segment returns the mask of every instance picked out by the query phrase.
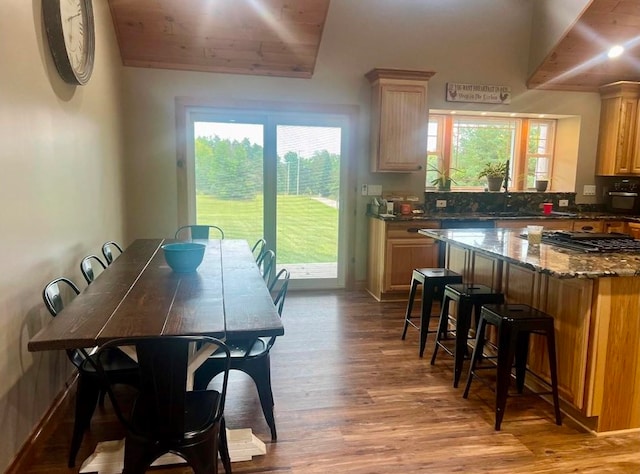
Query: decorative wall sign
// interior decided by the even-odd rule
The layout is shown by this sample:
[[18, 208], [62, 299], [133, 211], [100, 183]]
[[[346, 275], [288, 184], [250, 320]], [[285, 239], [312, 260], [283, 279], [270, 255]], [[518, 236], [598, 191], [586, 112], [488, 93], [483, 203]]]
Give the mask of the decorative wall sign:
[[447, 83], [446, 101], [453, 102], [466, 102], [481, 103], [504, 104], [509, 104], [511, 99], [511, 88], [507, 86], [477, 85], [471, 84]]

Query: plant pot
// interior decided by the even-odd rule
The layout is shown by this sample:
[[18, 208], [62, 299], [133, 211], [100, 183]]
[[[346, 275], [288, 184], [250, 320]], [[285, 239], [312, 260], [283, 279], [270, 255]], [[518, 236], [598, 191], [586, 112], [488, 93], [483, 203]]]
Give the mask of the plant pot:
[[548, 180], [536, 180], [535, 185], [536, 191], [541, 192], [543, 192], [547, 190], [548, 182]]
[[500, 191], [502, 184], [504, 180], [504, 177], [487, 177], [488, 189], [491, 193], [492, 192]]
[[451, 179], [447, 179], [443, 181], [440, 181], [438, 187], [438, 191], [450, 191], [451, 189]]

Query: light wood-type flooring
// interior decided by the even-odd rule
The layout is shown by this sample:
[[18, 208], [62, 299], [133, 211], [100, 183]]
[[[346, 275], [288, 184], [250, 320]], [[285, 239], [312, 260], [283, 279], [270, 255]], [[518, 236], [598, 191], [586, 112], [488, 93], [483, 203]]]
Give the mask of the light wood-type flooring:
[[[255, 457], [252, 462], [233, 463], [234, 473], [310, 474], [373, 473], [640, 473], [640, 432], [595, 437], [565, 416], [563, 426], [555, 426], [552, 407], [538, 397], [509, 398], [501, 432], [493, 430], [493, 393], [481, 384], [474, 382], [469, 399], [462, 399], [463, 382], [458, 390], [452, 387], [452, 359], [440, 354], [435, 366], [429, 365], [433, 334], [429, 338], [425, 359], [418, 358], [417, 331], [411, 327], [405, 342], [400, 339], [405, 307], [404, 303], [379, 303], [364, 292], [299, 293], [289, 292], [283, 316], [286, 334], [276, 342], [271, 355], [272, 374], [278, 435], [278, 443], [271, 443], [252, 382], [245, 374], [235, 373], [229, 388], [226, 411], [227, 425], [231, 428], [251, 427], [256, 435], [267, 443], [267, 455]], [[73, 414], [70, 409], [63, 422], [39, 443], [31, 466], [23, 472], [55, 474], [78, 471], [65, 468]], [[97, 413], [78, 457], [80, 464], [93, 448], [97, 440], [118, 438], [120, 429], [108, 403]], [[192, 472], [188, 467], [160, 468], [152, 472], [179, 474]]]

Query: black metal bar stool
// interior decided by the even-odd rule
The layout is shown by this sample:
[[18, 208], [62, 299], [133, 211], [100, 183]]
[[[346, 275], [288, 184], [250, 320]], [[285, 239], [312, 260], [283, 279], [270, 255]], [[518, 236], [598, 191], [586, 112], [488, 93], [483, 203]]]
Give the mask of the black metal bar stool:
[[[429, 330], [429, 325], [434, 298], [438, 297], [441, 303], [444, 288], [447, 284], [454, 283], [462, 283], [462, 275], [444, 268], [419, 268], [413, 270], [411, 285], [402, 336], [402, 340], [405, 339], [408, 326], [411, 325], [420, 331], [420, 343], [419, 356], [423, 356], [424, 351], [428, 334], [434, 332]], [[419, 284], [423, 284], [422, 291], [420, 325], [418, 326], [410, 320], [416, 291]]]
[[[473, 284], [450, 284], [445, 287], [440, 317], [433, 354], [431, 360], [431, 365], [435, 364], [439, 347], [454, 357], [454, 379], [453, 386], [457, 387], [461, 376], [464, 359], [468, 352], [467, 347], [472, 314], [475, 309], [475, 318], [476, 326], [479, 319], [482, 305], [487, 304], [499, 304], [504, 302], [504, 295], [485, 285]], [[453, 350], [446, 346], [442, 341], [448, 338], [449, 331], [448, 327], [450, 319], [455, 319], [455, 344]], [[449, 305], [452, 300], [457, 302], [457, 310], [455, 318], [449, 318]]]
[[561, 418], [558, 395], [554, 326], [553, 318], [547, 314], [522, 303], [483, 306], [477, 331], [476, 344], [473, 353], [467, 382], [463, 397], [467, 399], [473, 376], [483, 379], [475, 372], [480, 369], [487, 369], [493, 367], [477, 367], [478, 363], [482, 356], [484, 346], [486, 325], [491, 324], [497, 327], [498, 333], [497, 356], [497, 371], [495, 389], [496, 394], [495, 423], [495, 430], [499, 430], [504, 414], [511, 375], [511, 369], [515, 362], [516, 387], [519, 394], [523, 392], [525, 377], [527, 371], [548, 386], [548, 383], [526, 368], [529, 345], [529, 337], [531, 333], [539, 334], [546, 337], [551, 378], [550, 391], [531, 393], [535, 395], [552, 395], [555, 410], [556, 424], [561, 426]]

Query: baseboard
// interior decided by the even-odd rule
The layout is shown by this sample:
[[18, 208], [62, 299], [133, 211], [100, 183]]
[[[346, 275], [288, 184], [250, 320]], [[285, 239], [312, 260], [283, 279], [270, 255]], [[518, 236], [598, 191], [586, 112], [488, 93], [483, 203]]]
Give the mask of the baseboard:
[[63, 390], [57, 396], [50, 407], [32, 431], [30, 435], [22, 446], [5, 472], [5, 474], [19, 474], [26, 471], [27, 467], [35, 456], [36, 444], [52, 435], [53, 431], [63, 422], [65, 414], [71, 409], [70, 405], [73, 401], [72, 390], [76, 387], [77, 374], [74, 374]]

